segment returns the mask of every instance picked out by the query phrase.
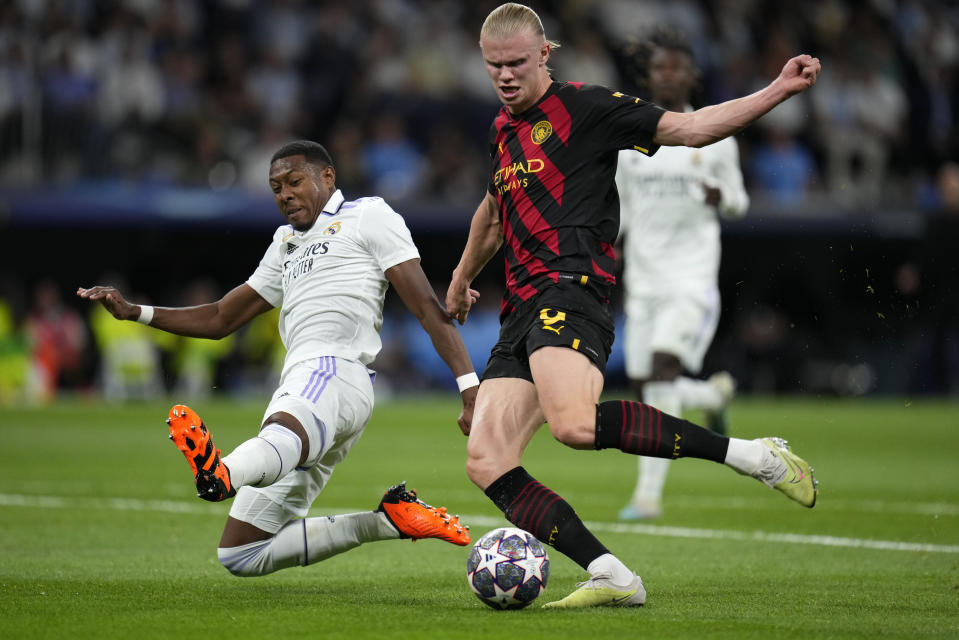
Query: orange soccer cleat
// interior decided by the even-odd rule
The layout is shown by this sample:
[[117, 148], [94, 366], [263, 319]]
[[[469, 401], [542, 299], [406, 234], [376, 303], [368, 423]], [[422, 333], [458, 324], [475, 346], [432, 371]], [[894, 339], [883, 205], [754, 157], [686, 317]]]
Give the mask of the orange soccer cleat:
[[438, 538], [462, 546], [468, 545], [470, 541], [469, 527], [461, 524], [457, 516], [450, 516], [444, 507], [435, 508], [418, 499], [415, 490], [406, 490], [405, 481], [387, 490], [376, 511], [384, 513], [389, 520], [399, 531], [402, 538], [422, 539], [429, 538]]
[[231, 482], [229, 471], [220, 461], [220, 450], [215, 447], [210, 433], [196, 412], [184, 405], [176, 405], [171, 408], [167, 422], [171, 439], [186, 458], [193, 472], [198, 497], [212, 502], [224, 500], [235, 495], [236, 491]]

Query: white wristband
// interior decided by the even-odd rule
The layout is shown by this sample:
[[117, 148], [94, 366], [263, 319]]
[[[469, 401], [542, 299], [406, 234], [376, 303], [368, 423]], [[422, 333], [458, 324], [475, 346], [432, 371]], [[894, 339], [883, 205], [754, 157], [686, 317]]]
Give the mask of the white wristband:
[[479, 378], [475, 372], [471, 372], [457, 377], [456, 381], [459, 391], [462, 392], [467, 389], [477, 386], [480, 384]]
[[154, 314], [154, 307], [149, 305], [140, 305], [140, 313], [136, 321], [145, 325], [149, 325], [153, 318]]

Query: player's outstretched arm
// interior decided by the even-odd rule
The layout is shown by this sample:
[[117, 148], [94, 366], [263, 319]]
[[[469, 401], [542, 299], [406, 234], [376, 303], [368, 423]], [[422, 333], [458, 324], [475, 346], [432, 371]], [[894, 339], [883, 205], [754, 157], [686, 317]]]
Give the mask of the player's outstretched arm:
[[658, 144], [668, 146], [702, 147], [737, 133], [782, 102], [814, 85], [821, 68], [819, 58], [803, 54], [790, 59], [783, 68], [779, 76], [763, 89], [751, 95], [710, 106], [689, 113], [665, 112], [658, 123], [654, 140]]
[[461, 325], [465, 323], [471, 306], [479, 297], [479, 292], [470, 287], [473, 280], [499, 249], [503, 241], [503, 234], [496, 199], [488, 192], [474, 214], [465, 248], [460, 261], [453, 273], [446, 297], [446, 309], [449, 317], [457, 320]]
[[[412, 259], [393, 266], [386, 270], [385, 274], [407, 307], [417, 318], [430, 337], [434, 347], [457, 379], [470, 374], [476, 375], [468, 352], [457, 329], [442, 307], [418, 260]], [[458, 420], [459, 427], [464, 434], [469, 434], [478, 383], [462, 389], [463, 410]]]
[[[147, 323], [151, 326], [175, 334], [190, 337], [218, 339], [229, 335], [258, 315], [269, 310], [273, 307], [245, 282], [231, 291], [218, 301], [196, 306], [174, 308], [154, 306], [152, 319]], [[129, 303], [114, 286], [96, 286], [88, 288], [78, 288], [77, 295], [82, 298], [100, 302], [115, 318], [122, 320], [139, 320], [144, 306]]]

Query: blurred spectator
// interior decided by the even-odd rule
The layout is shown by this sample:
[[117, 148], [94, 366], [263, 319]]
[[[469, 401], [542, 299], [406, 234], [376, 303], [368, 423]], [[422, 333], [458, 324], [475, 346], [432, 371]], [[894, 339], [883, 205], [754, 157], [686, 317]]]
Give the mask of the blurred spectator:
[[571, 41], [561, 46], [562, 55], [556, 55], [556, 66], [554, 77], [566, 81], [579, 81], [611, 87], [618, 87], [619, 75], [608, 49], [598, 32], [590, 31], [574, 31], [571, 35]]
[[237, 368], [239, 379], [230, 381], [229, 388], [243, 393], [248, 391], [269, 393], [275, 387], [280, 375], [286, 351], [277, 330], [281, 308], [276, 308], [254, 318], [239, 335], [238, 349], [243, 365]]
[[[264, 124], [258, 132], [256, 137], [238, 153], [240, 160], [239, 173], [239, 185], [250, 191], [255, 192], [269, 193], [269, 185], [268, 180], [270, 161], [275, 150], [293, 138], [288, 129], [280, 124]], [[337, 166], [337, 176], [339, 179], [339, 166]]]
[[841, 202], [849, 206], [871, 206], [879, 202], [882, 187], [886, 180], [891, 148], [902, 137], [902, 128], [907, 112], [907, 101], [901, 86], [871, 68], [875, 61], [865, 60], [858, 64], [842, 55], [825, 63], [834, 68], [833, 73], [823, 75], [822, 89], [811, 96], [820, 124], [818, 132], [826, 154], [825, 174], [831, 194]]
[[[162, 395], [163, 390], [159, 349], [156, 340], [157, 331], [147, 326], [134, 322], [116, 322], [112, 315], [101, 305], [95, 305], [91, 310], [89, 323], [99, 351], [101, 393], [106, 400], [114, 402], [151, 399]], [[122, 279], [115, 275], [109, 274], [100, 279], [104, 282], [113, 282], [123, 287]]]
[[27, 338], [18, 326], [14, 312], [10, 304], [0, 297], [0, 407], [13, 406], [26, 399], [28, 373], [30, 365], [30, 351]]
[[45, 280], [38, 284], [34, 292], [32, 308], [25, 322], [25, 329], [30, 345], [30, 373], [28, 391], [31, 399], [42, 402], [49, 402], [55, 399], [60, 386], [76, 386], [82, 381], [84, 352], [87, 342], [86, 326], [76, 311], [64, 305], [57, 284], [49, 280]]
[[[184, 397], [201, 399], [207, 398], [214, 392], [219, 365], [231, 352], [235, 344], [235, 338], [232, 334], [220, 340], [214, 340], [184, 337], [157, 331], [152, 336], [166, 353], [167, 371], [173, 379], [172, 391], [179, 397]], [[193, 306], [207, 303], [222, 296], [212, 281], [201, 279], [188, 284], [181, 306]]]
[[336, 183], [348, 197], [362, 192], [367, 183], [367, 179], [361, 155], [363, 140], [363, 132], [358, 124], [348, 118], [336, 123], [331, 130], [328, 149], [335, 160]]
[[752, 180], [750, 186], [759, 200], [766, 199], [777, 207], [795, 211], [803, 204], [809, 189], [815, 178], [816, 167], [812, 153], [788, 131], [776, 126], [760, 127], [764, 134], [762, 141], [753, 149], [749, 164], [749, 170]]
[[392, 113], [386, 112], [374, 117], [369, 138], [363, 146], [361, 154], [364, 171], [373, 192], [388, 200], [402, 200], [416, 193], [419, 188], [423, 175], [423, 156], [407, 132], [405, 123], [401, 117]]
[[277, 50], [268, 45], [264, 49], [260, 59], [247, 76], [247, 89], [253, 100], [259, 116], [269, 124], [282, 124], [295, 127], [300, 116], [300, 103], [302, 88], [301, 76], [290, 62], [282, 57]]
[[155, 61], [148, 57], [150, 43], [147, 33], [141, 29], [133, 29], [116, 35], [118, 51], [103, 57], [97, 81], [98, 115], [100, 122], [109, 129], [132, 125], [150, 126], [160, 119], [164, 109], [164, 82]]

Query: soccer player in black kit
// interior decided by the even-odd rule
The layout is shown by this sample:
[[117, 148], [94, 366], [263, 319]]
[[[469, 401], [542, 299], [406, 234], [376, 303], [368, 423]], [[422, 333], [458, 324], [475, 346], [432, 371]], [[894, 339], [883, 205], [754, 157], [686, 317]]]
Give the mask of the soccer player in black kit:
[[651, 103], [598, 86], [553, 81], [546, 65], [555, 43], [547, 40], [539, 16], [527, 6], [509, 2], [491, 11], [480, 32], [480, 48], [494, 88], [503, 106], [490, 129], [490, 179], [486, 195], [473, 217], [466, 246], [446, 296], [447, 312], [462, 324], [479, 293], [469, 285], [502, 245], [506, 264], [506, 289], [501, 310], [501, 331], [480, 384], [468, 444], [467, 474], [504, 513], [508, 520], [569, 557], [587, 571], [590, 578], [565, 598], [543, 605], [547, 607], [639, 606], [647, 599], [641, 579], [598, 541], [563, 498], [531, 477], [521, 465], [523, 451], [545, 420], [554, 438], [575, 449], [618, 448], [627, 453], [664, 458], [695, 457], [722, 463], [755, 478], [809, 508], [815, 504], [816, 484], [809, 466], [778, 437], [746, 441], [720, 435], [635, 401], [599, 401], [614, 332], [607, 294], [615, 282], [613, 245], [619, 225], [619, 203], [614, 181], [618, 149], [635, 149], [652, 156], [661, 145], [702, 147], [736, 133], [787, 98], [813, 85], [820, 69], [819, 60], [804, 54], [787, 61], [779, 77], [755, 94], [688, 113], [667, 112]]

